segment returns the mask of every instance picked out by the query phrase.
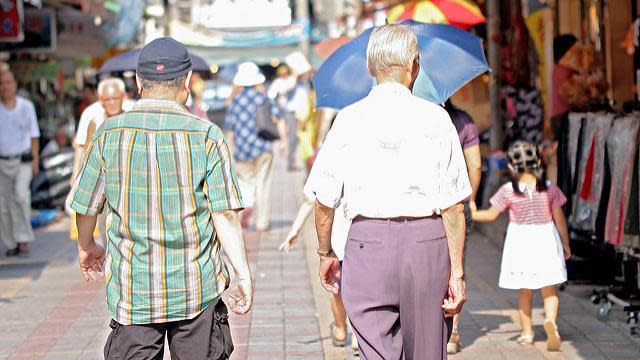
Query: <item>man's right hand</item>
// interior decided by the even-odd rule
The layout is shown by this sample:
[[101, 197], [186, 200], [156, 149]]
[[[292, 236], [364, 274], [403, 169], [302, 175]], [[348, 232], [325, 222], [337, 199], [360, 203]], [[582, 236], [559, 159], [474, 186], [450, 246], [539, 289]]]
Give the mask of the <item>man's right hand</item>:
[[332, 250], [328, 255], [320, 255], [320, 271], [319, 273], [322, 286], [328, 291], [333, 293], [337, 295], [339, 290], [338, 282], [341, 278], [341, 269], [339, 261], [337, 257]]
[[253, 285], [252, 281], [251, 276], [247, 276], [247, 277], [235, 279], [229, 291], [229, 303], [231, 311], [237, 314], [242, 315], [246, 314], [250, 310], [252, 306], [253, 300]]

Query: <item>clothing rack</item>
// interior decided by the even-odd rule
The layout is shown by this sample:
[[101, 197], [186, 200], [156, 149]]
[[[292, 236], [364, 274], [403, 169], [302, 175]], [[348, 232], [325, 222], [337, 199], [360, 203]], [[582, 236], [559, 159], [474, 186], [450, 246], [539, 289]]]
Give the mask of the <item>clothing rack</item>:
[[640, 103], [625, 103], [624, 112], [617, 114], [612, 111], [610, 100], [591, 104], [589, 113], [571, 113], [563, 125], [559, 147], [558, 156], [568, 168], [558, 169], [558, 185], [570, 200], [564, 209], [567, 216], [570, 233], [570, 243], [574, 257], [566, 263], [570, 282], [586, 282], [595, 284], [600, 287], [594, 290], [591, 299], [597, 305], [596, 316], [603, 321], [607, 320], [615, 305], [627, 313], [628, 324], [632, 335], [640, 336], [638, 321], [640, 310], [640, 294], [638, 276], [640, 265], [640, 145]]

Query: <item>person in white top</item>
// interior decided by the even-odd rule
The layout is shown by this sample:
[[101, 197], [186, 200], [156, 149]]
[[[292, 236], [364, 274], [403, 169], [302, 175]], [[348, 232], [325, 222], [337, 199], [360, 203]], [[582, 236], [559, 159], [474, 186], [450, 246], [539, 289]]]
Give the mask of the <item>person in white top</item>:
[[[96, 130], [109, 118], [131, 110], [136, 102], [126, 98], [126, 88], [125, 84], [121, 79], [115, 78], [106, 78], [98, 83], [98, 101], [92, 104], [84, 110], [81, 116], [73, 143], [75, 151], [74, 156], [74, 167], [70, 181], [72, 186], [80, 169], [85, 152], [85, 145], [90, 142]], [[100, 240], [105, 235], [106, 221], [104, 214], [98, 216], [98, 223], [94, 236]], [[76, 222], [72, 219], [70, 236], [72, 240], [77, 240]], [[68, 214], [73, 212], [69, 209], [67, 209]]]
[[9, 70], [3, 67], [0, 71], [0, 216], [0, 237], [8, 249], [6, 255], [13, 256], [28, 252], [28, 243], [34, 240], [30, 219], [31, 215], [30, 182], [33, 176], [37, 175], [39, 167], [39, 142], [40, 134], [34, 104], [27, 99], [17, 95], [17, 86], [14, 74]]
[[[462, 201], [472, 194], [463, 154], [456, 130], [448, 114], [442, 107], [413, 96], [410, 90], [420, 68], [416, 34], [405, 25], [386, 25], [376, 28], [371, 34], [367, 50], [367, 66], [378, 83], [366, 98], [340, 111], [317, 157], [305, 188], [306, 195], [316, 199], [316, 225], [319, 245], [321, 283], [328, 291], [338, 293], [337, 279], [342, 279], [342, 295], [346, 310], [357, 337], [363, 359], [446, 359], [446, 344], [451, 331], [451, 316], [460, 312], [466, 296], [463, 274], [463, 251], [465, 236], [465, 221]], [[351, 223], [342, 268], [331, 246], [331, 232], [336, 207], [342, 203]]]
[[[106, 118], [114, 116], [132, 109], [136, 102], [126, 98], [126, 87], [122, 80], [115, 78], [108, 78], [100, 82], [98, 88], [98, 100], [85, 109], [82, 113], [78, 125], [74, 142], [75, 147], [84, 147], [86, 143], [91, 141], [91, 136], [87, 135], [92, 127], [94, 131], [102, 125]], [[94, 125], [90, 125], [93, 121]]]
[[55, 129], [53, 138], [49, 140], [45, 146], [42, 150], [40, 154], [42, 158], [49, 156], [57, 154], [64, 148], [68, 147], [69, 143], [69, 138], [67, 129], [65, 126], [61, 126]]

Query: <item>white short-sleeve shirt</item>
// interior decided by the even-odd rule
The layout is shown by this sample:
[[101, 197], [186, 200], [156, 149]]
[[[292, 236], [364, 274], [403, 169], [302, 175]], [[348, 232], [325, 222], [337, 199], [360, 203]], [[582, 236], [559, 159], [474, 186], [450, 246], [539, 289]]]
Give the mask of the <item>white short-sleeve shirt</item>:
[[0, 101], [0, 156], [15, 156], [31, 150], [31, 138], [40, 138], [40, 133], [35, 108], [31, 101], [21, 96], [16, 96], [16, 106], [12, 109], [7, 109]]
[[[88, 142], [92, 139], [86, 139], [89, 126], [92, 120], [96, 123], [96, 130], [101, 126], [105, 119], [105, 110], [99, 101], [96, 101], [84, 110], [81, 115], [76, 132], [75, 141], [76, 145], [84, 146]], [[126, 98], [123, 102], [122, 107], [125, 112], [131, 110], [135, 104], [135, 102]]]
[[415, 217], [431, 216], [467, 198], [472, 193], [463, 153], [456, 130], [447, 112], [442, 107], [414, 96], [406, 86], [395, 83], [384, 83], [373, 88], [366, 98], [340, 111], [316, 159], [305, 188], [306, 197], [317, 199], [323, 205], [335, 208], [342, 202], [348, 219], [352, 219], [359, 215], [372, 218]]

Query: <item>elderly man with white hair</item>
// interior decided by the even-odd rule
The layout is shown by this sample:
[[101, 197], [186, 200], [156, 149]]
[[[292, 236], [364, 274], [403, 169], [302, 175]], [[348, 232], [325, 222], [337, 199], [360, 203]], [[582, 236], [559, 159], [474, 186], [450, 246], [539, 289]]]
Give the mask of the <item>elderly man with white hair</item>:
[[[135, 103], [134, 101], [127, 99], [125, 83], [121, 79], [115, 78], [107, 78], [100, 81], [98, 85], [98, 100], [83, 111], [77, 129], [73, 144], [75, 150], [74, 161], [74, 167], [71, 179], [72, 185], [80, 169], [82, 160], [85, 154], [85, 150], [86, 144], [90, 143], [94, 133], [104, 122], [108, 118], [121, 114], [132, 109]], [[106, 220], [104, 214], [98, 217], [98, 226], [95, 235], [103, 240], [105, 235], [106, 225]], [[76, 241], [77, 235], [75, 221], [72, 221], [71, 238]]]
[[[420, 68], [416, 34], [408, 27], [403, 25], [385, 25], [372, 31], [367, 50], [368, 71], [377, 79], [377, 84], [366, 98], [340, 111], [318, 155], [305, 188], [305, 194], [316, 199], [316, 228], [318, 233], [321, 282], [327, 290], [337, 293], [340, 278], [344, 304], [359, 342], [363, 359], [447, 359], [446, 345], [451, 332], [451, 316], [460, 312], [466, 296], [463, 274], [463, 249], [465, 238], [465, 221], [462, 202], [472, 193], [461, 147], [456, 130], [447, 113], [442, 107], [411, 95], [411, 89]], [[352, 220], [347, 242], [342, 269], [331, 245], [331, 232], [335, 210], [342, 202], [346, 216]]]

